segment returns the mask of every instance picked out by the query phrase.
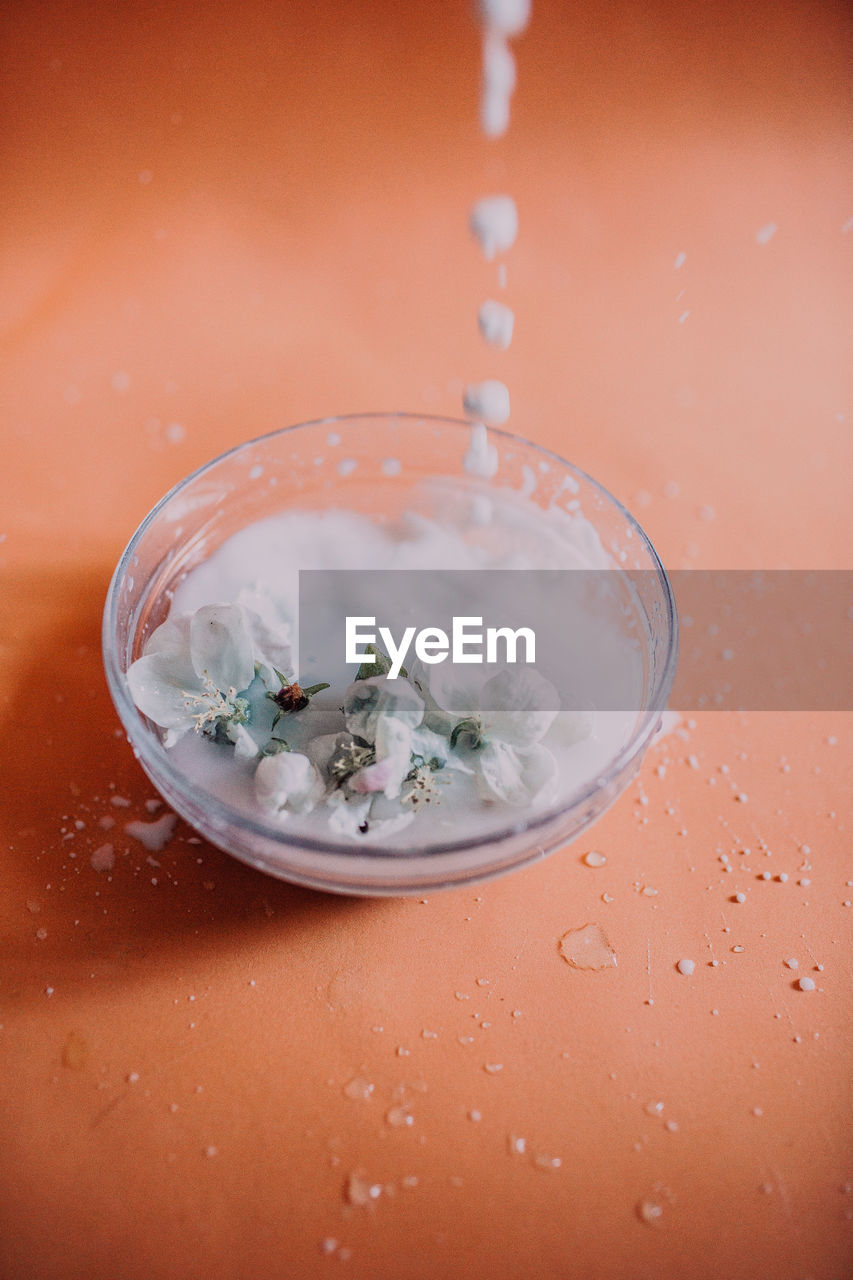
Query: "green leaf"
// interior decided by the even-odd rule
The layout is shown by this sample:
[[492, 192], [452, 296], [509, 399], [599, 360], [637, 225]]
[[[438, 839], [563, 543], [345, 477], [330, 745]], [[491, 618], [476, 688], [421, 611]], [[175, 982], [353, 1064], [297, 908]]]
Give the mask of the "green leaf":
[[[384, 676], [389, 673], [393, 664], [390, 658], [373, 643], [366, 645], [365, 652], [374, 656], [375, 661], [371, 662], [363, 661], [359, 668], [355, 680], [364, 680], [376, 676]], [[408, 678], [408, 674], [405, 668], [401, 666], [400, 673], [404, 678]]]
[[473, 750], [481, 748], [484, 744], [480, 720], [474, 717], [469, 717], [459, 721], [452, 730], [449, 740], [451, 749], [456, 748], [460, 738], [467, 739], [463, 744]]
[[375, 747], [352, 735], [340, 735], [328, 764], [328, 769], [332, 778], [340, 785], [352, 774], [375, 761]]

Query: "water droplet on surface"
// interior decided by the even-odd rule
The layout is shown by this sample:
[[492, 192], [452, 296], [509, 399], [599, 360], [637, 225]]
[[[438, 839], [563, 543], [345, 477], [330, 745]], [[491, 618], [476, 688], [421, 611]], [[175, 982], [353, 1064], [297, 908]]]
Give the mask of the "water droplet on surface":
[[573, 968], [585, 970], [598, 970], [617, 966], [617, 955], [598, 924], [588, 924], [579, 929], [567, 931], [559, 940], [559, 951], [562, 958]]
[[689, 958], [683, 958], [678, 961], [676, 966], [679, 973], [685, 976], [689, 976], [693, 974], [695, 970], [695, 962]]
[[344, 1192], [346, 1200], [352, 1205], [358, 1207], [364, 1207], [378, 1200], [382, 1193], [382, 1187], [380, 1183], [370, 1182], [363, 1170], [357, 1170], [350, 1173], [345, 1184]]
[[509, 1153], [513, 1155], [523, 1155], [526, 1150], [526, 1139], [511, 1133], [507, 1137], [507, 1142]]
[[584, 855], [583, 860], [587, 866], [595, 868], [605, 865], [607, 860], [604, 854], [595, 850], [591, 850]]
[[69, 1034], [63, 1046], [61, 1058], [63, 1066], [71, 1070], [82, 1070], [86, 1064], [89, 1056], [88, 1045], [81, 1034], [72, 1030]]
[[807, 976], [799, 977], [798, 984], [799, 989], [803, 991], [812, 991], [816, 989], [816, 985], [813, 979]]
[[385, 1117], [386, 1123], [393, 1127], [401, 1127], [412, 1126], [414, 1123], [414, 1118], [411, 1114], [407, 1105], [393, 1107], [386, 1113]]
[[360, 1075], [354, 1077], [344, 1085], [342, 1091], [346, 1097], [355, 1100], [366, 1100], [370, 1098], [374, 1091], [374, 1084], [365, 1077]]
[[641, 1221], [648, 1225], [652, 1226], [656, 1225], [661, 1221], [664, 1211], [664, 1207], [660, 1199], [648, 1197], [640, 1201], [637, 1206], [637, 1214]]

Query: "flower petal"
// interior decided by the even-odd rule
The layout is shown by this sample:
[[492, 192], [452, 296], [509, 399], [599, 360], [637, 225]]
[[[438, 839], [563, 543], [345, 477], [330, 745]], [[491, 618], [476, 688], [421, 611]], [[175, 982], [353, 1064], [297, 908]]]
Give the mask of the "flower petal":
[[392, 716], [382, 716], [378, 722], [376, 732], [376, 746], [377, 760], [361, 769], [349, 779], [348, 784], [352, 790], [361, 793], [382, 791], [387, 798], [393, 799], [398, 796], [403, 781], [411, 767], [412, 733], [410, 726]]
[[391, 714], [381, 717], [377, 725], [376, 746], [379, 766], [388, 763], [388, 773], [383, 789], [385, 797], [394, 798], [399, 795], [401, 785], [411, 766], [412, 742], [412, 731], [411, 726]]
[[481, 718], [484, 737], [488, 740], [498, 739], [517, 747], [527, 747], [544, 737], [554, 720], [559, 707], [559, 696], [554, 686], [534, 669], [522, 668], [500, 671], [483, 685]]
[[226, 725], [225, 732], [229, 740], [235, 745], [235, 758], [239, 760], [254, 760], [258, 754], [258, 745], [246, 729], [243, 724], [231, 722]]
[[338, 746], [338, 739], [340, 735], [336, 733], [320, 734], [311, 738], [302, 745], [302, 749], [321, 774], [327, 777], [330, 762]]
[[493, 741], [478, 753], [481, 774], [479, 779], [481, 794], [488, 799], [497, 798], [516, 807], [542, 805], [552, 798], [556, 789], [558, 774], [556, 761], [552, 753], [538, 743], [526, 749], [518, 749], [500, 741]]
[[378, 726], [382, 718], [390, 717], [413, 728], [420, 724], [423, 718], [424, 704], [422, 699], [406, 679], [389, 680], [386, 676], [379, 676], [357, 681], [350, 685], [344, 697], [344, 710], [347, 728], [350, 733], [372, 743], [377, 741]]
[[191, 695], [201, 691], [197, 676], [188, 661], [179, 661], [174, 654], [156, 652], [145, 655], [132, 664], [127, 673], [127, 680], [131, 695], [140, 711], [162, 728], [185, 731], [191, 727], [194, 708], [190, 703]]
[[[410, 810], [385, 818], [373, 816], [373, 812], [376, 801], [376, 795], [353, 795], [339, 790], [334, 792], [328, 797], [329, 813], [329, 825], [334, 834], [356, 840], [370, 840], [381, 839], [396, 833], [409, 825], [414, 819], [414, 813]], [[367, 824], [367, 831], [362, 829]]]
[[274, 670], [293, 675], [293, 659], [291, 645], [291, 624], [280, 612], [273, 596], [263, 584], [253, 583], [241, 589], [236, 602], [243, 607], [247, 627], [252, 644], [255, 663], [260, 667], [259, 674], [267, 688], [276, 692], [280, 685]]
[[254, 787], [256, 799], [265, 810], [284, 816], [287, 811], [302, 814], [309, 813], [323, 795], [325, 788], [319, 772], [307, 757], [299, 753], [284, 751], [278, 754], [261, 758], [254, 775]]
[[411, 752], [422, 757], [426, 763], [433, 759], [437, 760], [443, 765], [451, 761], [451, 752], [448, 738], [422, 726], [412, 730], [410, 742]]
[[416, 657], [410, 664], [410, 675], [412, 683], [424, 702], [425, 706], [423, 720], [424, 725], [434, 732], [448, 736], [458, 721], [476, 713], [478, 702], [477, 690], [482, 683], [481, 673], [471, 671], [461, 672], [450, 664], [429, 667]]
[[337, 835], [353, 838], [357, 838], [367, 834], [358, 830], [368, 819], [372, 800], [371, 796], [356, 796], [337, 789], [326, 799], [330, 810], [328, 820], [330, 828]]
[[193, 666], [200, 680], [209, 679], [216, 689], [224, 691], [232, 687], [239, 692], [248, 688], [254, 678], [254, 657], [252, 644], [244, 613], [240, 605], [212, 604], [198, 609], [190, 621], [190, 649]]
[[354, 792], [358, 794], [371, 794], [379, 792], [385, 792], [387, 787], [393, 786], [396, 777], [398, 791], [400, 780], [397, 776], [398, 772], [393, 757], [386, 757], [358, 770], [347, 779], [347, 785]]
[[[590, 737], [592, 733], [592, 714], [589, 710], [579, 709], [559, 712], [550, 731], [549, 741], [560, 744], [566, 747], [573, 745]], [[609, 716], [619, 717], [620, 723], [622, 713], [598, 712], [598, 720], [605, 719]]]
[[[406, 811], [389, 818], [376, 818], [371, 816], [369, 820], [369, 835], [371, 839], [382, 839], [398, 832], [408, 826], [414, 820], [415, 814], [409, 806]], [[363, 832], [362, 839], [367, 834]]]
[[160, 653], [183, 658], [188, 662], [190, 649], [189, 629], [192, 615], [188, 613], [169, 618], [150, 635], [145, 643], [143, 651], [145, 655]]

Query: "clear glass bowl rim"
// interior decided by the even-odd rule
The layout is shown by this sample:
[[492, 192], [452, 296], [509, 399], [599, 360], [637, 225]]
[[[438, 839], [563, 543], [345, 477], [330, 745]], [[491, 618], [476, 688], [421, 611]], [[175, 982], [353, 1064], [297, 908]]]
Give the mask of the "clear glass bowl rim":
[[[408, 857], [422, 860], [495, 846], [529, 832], [531, 837], [583, 806], [645, 750], [658, 727], [674, 680], [678, 651], [679, 626], [674, 596], [668, 575], [648, 535], [626, 507], [590, 475], [550, 450], [514, 433], [489, 426], [489, 437], [530, 450], [586, 483], [625, 520], [651, 561], [651, 568], [658, 576], [666, 606], [665, 624], [668, 643], [662, 662], [657, 664], [649, 701], [630, 739], [595, 780], [549, 808], [478, 836], [409, 848], [402, 845], [360, 843], [351, 853], [360, 859], [404, 866]], [[156, 786], [163, 773], [192, 813], [197, 811], [198, 792], [175, 771], [164, 770], [160, 753], [162, 746], [144, 726], [145, 721], [131, 697], [115, 640], [122, 584], [132, 569], [137, 548], [150, 526], [171, 501], [202, 476], [239, 452], [315, 427], [328, 427], [371, 419], [415, 425], [442, 425], [469, 434], [472, 422], [447, 416], [406, 411], [366, 411], [315, 419], [278, 429], [239, 443], [198, 467], [173, 486], [145, 516], [128, 542], [112, 576], [105, 603], [102, 632], [103, 657], [108, 689], [137, 759]], [[282, 848], [281, 877], [287, 879], [286, 848], [339, 858], [348, 851], [342, 843], [310, 837], [261, 823], [205, 792], [205, 809], [211, 820], [209, 831], [195, 819], [187, 820], [215, 844], [228, 825], [273, 841]], [[219, 844], [244, 862], [250, 859], [226, 845]], [[303, 872], [294, 870], [292, 878], [308, 882]]]

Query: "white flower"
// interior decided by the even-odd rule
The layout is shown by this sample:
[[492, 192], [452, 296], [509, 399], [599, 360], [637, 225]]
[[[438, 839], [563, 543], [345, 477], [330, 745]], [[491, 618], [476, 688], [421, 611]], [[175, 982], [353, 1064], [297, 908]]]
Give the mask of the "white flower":
[[441, 803], [441, 784], [447, 785], [451, 779], [444, 776], [444, 770], [435, 770], [427, 763], [415, 763], [406, 776], [403, 791], [400, 798], [401, 803], [410, 805], [413, 811], [425, 804]]
[[350, 733], [375, 746], [376, 759], [353, 774], [347, 781], [348, 788], [358, 793], [382, 792], [388, 799], [399, 796], [401, 784], [409, 771], [414, 731], [422, 723], [424, 701], [407, 681], [378, 676], [354, 682], [347, 690], [344, 701], [344, 711], [347, 728]]
[[498, 739], [484, 745], [477, 755], [480, 772], [477, 780], [480, 793], [484, 799], [499, 799], [515, 807], [540, 807], [552, 800], [557, 791], [558, 771], [555, 755], [540, 743], [534, 743], [527, 747], [515, 747]]
[[254, 582], [242, 588], [237, 597], [236, 603], [242, 606], [253, 645], [257, 672], [267, 689], [277, 691], [280, 684], [275, 671], [287, 672], [293, 670], [293, 657], [291, 647], [291, 624], [281, 611], [277, 601], [265, 584]]
[[558, 772], [555, 756], [541, 742], [556, 718], [559, 700], [556, 688], [535, 669], [502, 670], [484, 684], [481, 696], [483, 708], [479, 714], [480, 748], [476, 753], [476, 763], [479, 767], [478, 785], [481, 795], [488, 799], [497, 798], [515, 807], [540, 807], [550, 801], [557, 792]]
[[447, 671], [436, 670], [428, 675], [425, 667], [416, 660], [412, 665], [412, 680], [425, 704], [424, 725], [447, 737], [461, 721], [473, 721], [478, 736], [487, 741], [497, 739], [518, 746], [526, 746], [544, 737], [555, 718], [559, 705], [559, 696], [555, 686], [534, 668], [518, 667], [503, 670], [483, 682], [480, 670], [460, 672], [450, 664]]
[[477, 771], [477, 788], [484, 799], [498, 799], [514, 806], [542, 806], [556, 794], [558, 774], [555, 756], [541, 743], [558, 714], [559, 698], [556, 688], [533, 668], [504, 669], [477, 687], [471, 677], [454, 675], [427, 684], [425, 670], [416, 666], [412, 676], [426, 704], [425, 725], [450, 735], [467, 765]]
[[262, 808], [283, 817], [289, 812], [304, 814], [311, 812], [325, 792], [325, 785], [319, 772], [306, 756], [296, 752], [283, 751], [277, 754], [262, 758], [257, 767], [254, 777], [255, 796]]
[[423, 700], [407, 680], [398, 678], [392, 681], [385, 676], [375, 676], [364, 680], [358, 680], [349, 686], [344, 696], [344, 712], [347, 728], [350, 733], [370, 743], [376, 742], [378, 726], [383, 719], [390, 717], [414, 729], [423, 720], [424, 706]]
[[440, 735], [449, 736], [458, 720], [474, 715], [478, 708], [479, 691], [482, 684], [480, 673], [469, 669], [463, 673], [453, 664], [429, 667], [416, 657], [409, 666], [412, 683], [424, 702], [423, 724], [429, 729]]
[[553, 684], [532, 668], [520, 668], [511, 670], [505, 669], [486, 681], [481, 692], [481, 708], [480, 717], [482, 736], [487, 741], [497, 740], [519, 747], [527, 747], [543, 738], [554, 720], [559, 706], [559, 696]]
[[235, 758], [239, 760], [254, 760], [258, 755], [258, 745], [242, 723], [232, 722], [226, 725], [225, 732], [230, 741], [235, 745]]
[[299, 744], [301, 749], [324, 777], [328, 776], [330, 764], [339, 746], [339, 739], [345, 736], [337, 733], [328, 733], [326, 734], [319, 734]]
[[337, 789], [326, 798], [329, 809], [329, 826], [334, 834], [352, 839], [374, 841], [398, 833], [414, 820], [414, 813], [410, 810], [398, 813], [391, 817], [377, 817], [372, 814], [377, 797], [370, 795], [357, 795]]
[[238, 605], [213, 604], [202, 607], [194, 613], [171, 618], [154, 631], [146, 644], [144, 655], [130, 666], [127, 676], [130, 691], [139, 709], [160, 727], [168, 731], [167, 746], [191, 728], [213, 734], [220, 725], [227, 729], [248, 719], [248, 702], [237, 695], [248, 689], [254, 679], [256, 655], [246, 612]]
[[355, 838], [360, 834], [365, 835], [364, 826], [368, 819], [372, 798], [368, 795], [351, 795], [340, 788], [329, 795], [326, 802], [329, 808], [328, 820], [330, 828], [335, 834]]
[[386, 797], [394, 798], [399, 795], [401, 784], [409, 771], [412, 751], [412, 727], [394, 716], [386, 715], [378, 720], [375, 731], [376, 761], [360, 769], [347, 780], [350, 789], [359, 793], [383, 792]]

